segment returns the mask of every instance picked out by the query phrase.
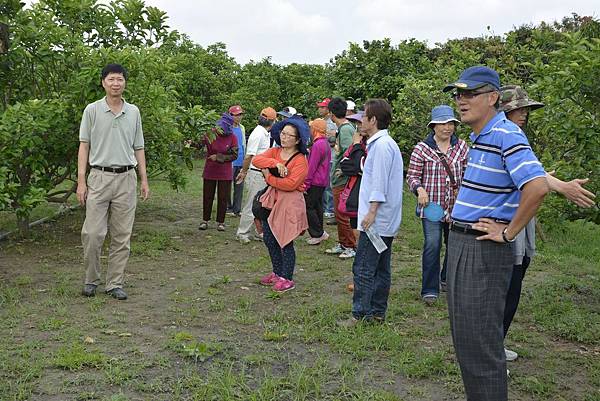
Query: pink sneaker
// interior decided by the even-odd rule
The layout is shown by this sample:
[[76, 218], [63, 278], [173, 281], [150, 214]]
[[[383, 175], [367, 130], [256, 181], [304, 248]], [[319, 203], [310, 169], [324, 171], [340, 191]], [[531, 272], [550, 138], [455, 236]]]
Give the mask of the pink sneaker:
[[315, 237], [311, 237], [306, 240], [307, 244], [312, 245], [317, 245], [324, 241], [325, 241], [329, 238], [329, 234], [328, 233], [324, 231], [322, 235], [322, 236], [314, 238]]
[[295, 284], [293, 280], [288, 280], [282, 277], [278, 277], [278, 279], [273, 286], [273, 291], [275, 291], [281, 293], [291, 290], [295, 288]]
[[260, 279], [260, 284], [263, 285], [268, 286], [273, 285], [281, 278], [274, 273], [272, 272]]

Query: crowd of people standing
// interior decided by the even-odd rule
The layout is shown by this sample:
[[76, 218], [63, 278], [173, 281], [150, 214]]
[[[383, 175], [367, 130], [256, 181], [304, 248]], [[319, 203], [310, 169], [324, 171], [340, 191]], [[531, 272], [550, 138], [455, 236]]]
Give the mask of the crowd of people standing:
[[[426, 127], [430, 131], [413, 149], [405, 178], [402, 152], [388, 130], [392, 120], [392, 108], [385, 99], [368, 99], [360, 112], [354, 102], [337, 97], [316, 102], [319, 118], [309, 121], [290, 105], [277, 112], [271, 107], [264, 108], [256, 118], [257, 124], [247, 139], [242, 121], [244, 109], [235, 104], [217, 120], [212, 135], [190, 145], [205, 148], [206, 160], [203, 171], [202, 214], [199, 230], [207, 230], [211, 225], [213, 201], [217, 195], [216, 229], [226, 232], [225, 213], [240, 217], [236, 237], [243, 245], [255, 240], [264, 241], [273, 268], [259, 282], [279, 293], [295, 289], [293, 277], [296, 263], [294, 241], [307, 231], [307, 245], [318, 246], [331, 237], [323, 222], [334, 213], [338, 243], [323, 252], [345, 259], [353, 259], [353, 296], [350, 316], [338, 323], [343, 327], [385, 322], [391, 283], [392, 244], [401, 225], [404, 181], [417, 198], [416, 217], [421, 219], [424, 237], [421, 298], [430, 306], [446, 291], [452, 338], [468, 400], [508, 400], [506, 362], [519, 356], [504, 347], [504, 340], [518, 306], [523, 279], [535, 250], [535, 214], [547, 193], [553, 189], [583, 208], [594, 205], [594, 195], [582, 187], [586, 178], [563, 182], [544, 170], [531, 147], [526, 134], [529, 111], [543, 107], [517, 85], [501, 86], [497, 72], [483, 65], [466, 68], [458, 79], [442, 89], [451, 94], [460, 118], [448, 104], [434, 107]], [[88, 105], [81, 120], [77, 198], [87, 209], [82, 235], [86, 273], [83, 296], [94, 297], [100, 281], [100, 254], [105, 235], [110, 229], [111, 241], [105, 291], [118, 300], [128, 299], [122, 285], [135, 211], [138, 174], [142, 199], [150, 195], [146, 172], [143, 134], [139, 109], [121, 99], [127, 80], [127, 71], [119, 64], [108, 64], [100, 76], [107, 97]], [[455, 134], [459, 123], [471, 128], [470, 146]], [[442, 243], [445, 247], [444, 258], [440, 264]]]

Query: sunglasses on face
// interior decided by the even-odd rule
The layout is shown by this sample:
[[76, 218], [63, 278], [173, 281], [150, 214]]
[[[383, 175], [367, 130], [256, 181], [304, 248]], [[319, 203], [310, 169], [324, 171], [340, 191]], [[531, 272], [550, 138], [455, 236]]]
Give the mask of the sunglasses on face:
[[462, 100], [470, 100], [482, 94], [494, 92], [493, 90], [489, 90], [487, 91], [483, 91], [477, 92], [473, 91], [457, 92], [452, 93], [451, 96], [455, 101]]

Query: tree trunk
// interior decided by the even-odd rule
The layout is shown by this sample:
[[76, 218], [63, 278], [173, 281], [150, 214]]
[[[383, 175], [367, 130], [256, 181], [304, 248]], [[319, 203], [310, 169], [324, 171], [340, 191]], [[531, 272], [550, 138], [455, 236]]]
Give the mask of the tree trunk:
[[539, 220], [537, 219], [536, 218], [535, 227], [536, 234], [542, 242], [546, 242], [546, 237], [541, 224]]
[[20, 235], [24, 238], [28, 238], [30, 233], [30, 230], [29, 217], [18, 217], [17, 215], [17, 224]]
[[9, 36], [8, 25], [3, 23], [0, 23], [0, 54], [4, 54], [8, 53], [9, 45]]

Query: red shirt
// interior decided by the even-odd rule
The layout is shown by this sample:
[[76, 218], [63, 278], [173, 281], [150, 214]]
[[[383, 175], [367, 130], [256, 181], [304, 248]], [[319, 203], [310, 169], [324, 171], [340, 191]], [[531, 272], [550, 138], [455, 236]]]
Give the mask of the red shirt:
[[[203, 178], [211, 180], [232, 180], [233, 172], [232, 163], [237, 157], [238, 150], [238, 145], [236, 136], [232, 134], [227, 136], [217, 135], [214, 141], [211, 142], [205, 141], [207, 152], [207, 158], [203, 173]], [[209, 160], [210, 155], [217, 155], [217, 161]]]

